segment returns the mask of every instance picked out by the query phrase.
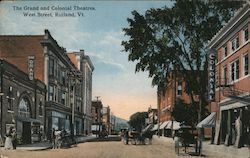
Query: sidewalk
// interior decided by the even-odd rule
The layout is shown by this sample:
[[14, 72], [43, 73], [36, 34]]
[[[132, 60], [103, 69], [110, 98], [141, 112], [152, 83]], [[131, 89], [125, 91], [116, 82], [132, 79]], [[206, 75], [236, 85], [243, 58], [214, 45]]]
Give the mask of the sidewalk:
[[[43, 150], [44, 150], [52, 148], [52, 144], [48, 141], [44, 142], [42, 142], [30, 144], [22, 145], [18, 145], [16, 150], [32, 151]], [[94, 139], [96, 139], [96, 137], [91, 135], [90, 136], [78, 137], [77, 136], [76, 141], [77, 143], [81, 143]], [[4, 147], [0, 147], [0, 150], [5, 150]]]
[[[210, 144], [210, 141], [203, 141], [202, 146], [203, 144], [202, 151], [202, 155], [205, 155], [206, 157], [219, 158], [249, 158], [249, 154], [250, 154], [247, 147], [237, 148], [236, 148], [232, 146], [226, 147], [228, 146], [222, 145], [224, 144], [218, 145]], [[165, 137], [161, 137], [155, 136], [154, 135], [153, 140], [158, 141], [162, 141], [171, 144], [171, 147], [172, 145], [174, 150], [174, 140], [171, 138]]]

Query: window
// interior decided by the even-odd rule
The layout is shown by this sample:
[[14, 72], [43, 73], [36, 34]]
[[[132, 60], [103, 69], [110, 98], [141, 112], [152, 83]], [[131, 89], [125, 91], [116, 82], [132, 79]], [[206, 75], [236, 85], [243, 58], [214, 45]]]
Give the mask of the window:
[[223, 75], [224, 85], [227, 85], [227, 66], [223, 67]]
[[227, 57], [227, 53], [228, 55], [227, 50], [227, 46], [224, 46], [223, 49], [223, 57], [221, 58], [223, 58]]
[[248, 41], [248, 29], [247, 27], [244, 31], [243, 29], [243, 37], [244, 41], [243, 39], [244, 42]]
[[50, 85], [49, 88], [49, 101], [53, 101], [54, 91], [54, 87]]
[[238, 36], [231, 41], [232, 51], [235, 51], [239, 46], [239, 37]]
[[14, 98], [13, 93], [13, 89], [10, 85], [6, 98], [7, 98], [8, 106], [8, 111], [13, 111], [13, 102]]
[[61, 94], [61, 102], [64, 106], [66, 103], [66, 94], [67, 93], [63, 92]]
[[49, 75], [54, 75], [54, 60], [53, 59], [49, 59]]
[[243, 56], [243, 76], [245, 76], [249, 74], [249, 71], [248, 66], [249, 68], [248, 63], [248, 54], [247, 54]]
[[62, 80], [62, 84], [65, 85], [66, 85], [66, 72], [64, 71], [62, 71], [62, 77], [61, 75]]
[[20, 116], [23, 117], [30, 117], [30, 107], [29, 109], [30, 106], [29, 102], [26, 98], [22, 98], [19, 104], [19, 110], [18, 111]]
[[239, 79], [239, 60], [237, 60], [232, 63], [231, 64], [231, 81], [233, 81], [237, 79]]
[[177, 95], [182, 95], [182, 82], [178, 82], [177, 91]]
[[43, 110], [42, 105], [42, 99], [40, 99], [39, 104], [39, 116], [43, 116], [43, 115], [42, 108]]
[[80, 112], [81, 101], [79, 100], [77, 100], [76, 103], [76, 111]]

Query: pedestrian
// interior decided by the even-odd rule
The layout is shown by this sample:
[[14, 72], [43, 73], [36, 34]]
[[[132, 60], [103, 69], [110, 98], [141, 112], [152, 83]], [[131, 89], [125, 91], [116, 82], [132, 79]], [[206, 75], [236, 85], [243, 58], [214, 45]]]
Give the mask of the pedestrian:
[[56, 147], [56, 143], [55, 140], [56, 138], [55, 131], [56, 133], [55, 128], [53, 128], [52, 131], [51, 136], [51, 140], [53, 148], [54, 150]]
[[6, 133], [6, 136], [4, 148], [7, 150], [12, 150], [13, 149], [12, 138], [12, 133], [13, 127], [10, 127], [9, 131]]
[[126, 130], [125, 135], [126, 145], [128, 145], [129, 138], [129, 134], [128, 130]]
[[61, 131], [60, 130], [56, 130], [55, 133], [55, 148], [60, 148], [61, 146]]
[[11, 136], [12, 134], [12, 141], [13, 149], [15, 150], [17, 146], [17, 134], [15, 129], [13, 129], [12, 132]]

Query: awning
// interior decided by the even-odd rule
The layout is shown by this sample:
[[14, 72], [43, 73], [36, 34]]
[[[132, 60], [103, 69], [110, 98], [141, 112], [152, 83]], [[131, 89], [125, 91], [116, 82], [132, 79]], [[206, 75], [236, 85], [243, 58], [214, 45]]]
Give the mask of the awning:
[[150, 130], [155, 126], [153, 124], [149, 124], [149, 125], [145, 127], [142, 131], [143, 132], [145, 132]]
[[198, 124], [196, 127], [199, 128], [204, 128], [205, 127], [206, 128], [211, 127], [215, 127], [216, 118], [216, 114], [217, 113], [213, 112], [212, 113], [199, 123]]
[[24, 122], [30, 122], [43, 124], [41, 123], [43, 122], [37, 119], [31, 118], [21, 117], [17, 117], [17, 120]]
[[160, 127], [160, 129], [164, 129], [167, 125], [171, 123], [171, 121], [166, 121], [162, 123]]

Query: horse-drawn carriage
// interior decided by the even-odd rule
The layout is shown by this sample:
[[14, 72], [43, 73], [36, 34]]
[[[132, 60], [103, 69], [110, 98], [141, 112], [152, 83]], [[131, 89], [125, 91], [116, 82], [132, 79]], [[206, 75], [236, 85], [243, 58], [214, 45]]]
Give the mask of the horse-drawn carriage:
[[137, 131], [127, 131], [126, 130], [127, 134], [124, 134], [123, 140], [124, 144], [128, 144], [137, 145], [141, 144], [142, 145], [146, 144], [150, 144], [152, 139], [152, 134], [148, 132], [143, 132], [141, 133]]
[[175, 135], [174, 140], [175, 138], [175, 151], [178, 156], [181, 150], [179, 149], [183, 148], [183, 150], [186, 154], [188, 148], [193, 149], [194, 149], [194, 153], [197, 153], [198, 151], [198, 137], [197, 131], [193, 129], [189, 126], [184, 126], [180, 128]]

